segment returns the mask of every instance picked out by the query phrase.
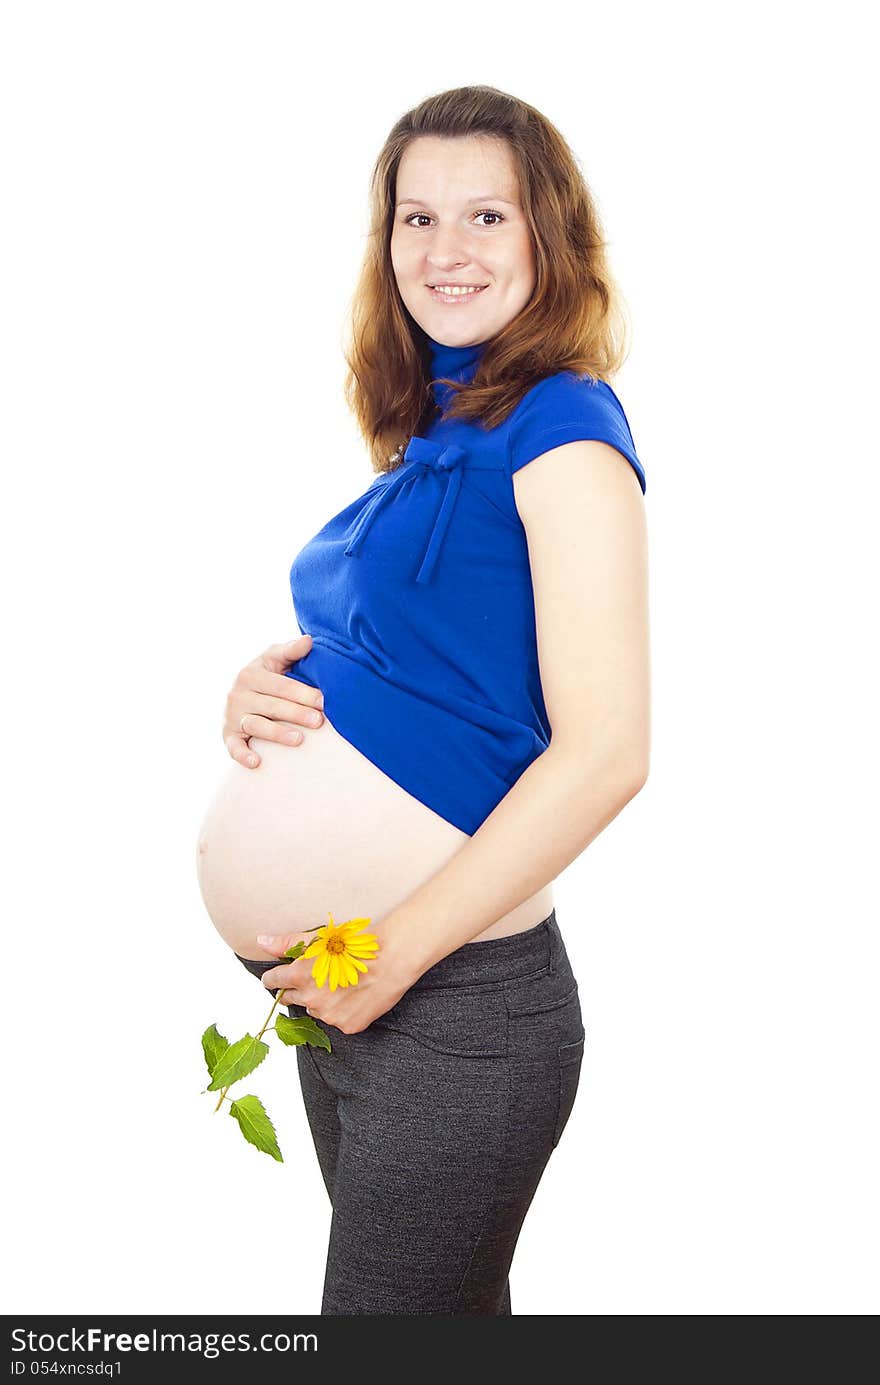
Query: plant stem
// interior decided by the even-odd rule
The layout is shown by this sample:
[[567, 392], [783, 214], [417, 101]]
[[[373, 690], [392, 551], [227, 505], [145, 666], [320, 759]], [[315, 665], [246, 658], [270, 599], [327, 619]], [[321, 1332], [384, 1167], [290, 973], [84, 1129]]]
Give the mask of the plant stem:
[[260, 1039], [268, 1027], [276, 1007], [279, 1004], [280, 998], [284, 994], [285, 987], [280, 987], [273, 1001], [273, 1004], [266, 1021], [256, 1037]]
[[[283, 995], [285, 987], [279, 989], [273, 1001], [272, 1007], [263, 1026], [255, 1038], [260, 1040], [268, 1027], [274, 1012], [279, 1003], [279, 997]], [[218, 1111], [226, 1094], [233, 1083], [230, 1083], [221, 1090], [214, 1112]]]

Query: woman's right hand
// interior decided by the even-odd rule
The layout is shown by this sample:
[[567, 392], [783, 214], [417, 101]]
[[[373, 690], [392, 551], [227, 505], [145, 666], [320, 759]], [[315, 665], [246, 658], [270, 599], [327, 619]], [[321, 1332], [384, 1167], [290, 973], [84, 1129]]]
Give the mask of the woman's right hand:
[[248, 737], [257, 737], [287, 745], [300, 744], [304, 733], [293, 728], [297, 725], [319, 727], [324, 719], [319, 709], [323, 704], [323, 696], [319, 689], [283, 674], [282, 670], [305, 656], [311, 647], [311, 635], [304, 634], [286, 643], [272, 645], [239, 672], [227, 697], [222, 732], [225, 745], [231, 757], [245, 767], [254, 768], [260, 764], [260, 756], [248, 745]]

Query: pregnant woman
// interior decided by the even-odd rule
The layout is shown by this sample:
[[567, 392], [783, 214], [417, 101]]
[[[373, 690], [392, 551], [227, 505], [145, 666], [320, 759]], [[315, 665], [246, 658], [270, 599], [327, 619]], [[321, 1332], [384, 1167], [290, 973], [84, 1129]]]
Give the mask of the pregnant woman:
[[[373, 169], [369, 246], [354, 304], [347, 390], [377, 473], [371, 485], [306, 544], [291, 565], [291, 589], [301, 636], [289, 646], [274, 646], [239, 675], [228, 698], [225, 740], [235, 762], [210, 805], [196, 842], [199, 882], [213, 924], [244, 965], [297, 1016], [310, 1012], [329, 1033], [332, 1052], [306, 1045], [296, 1049], [301, 1092], [332, 1211], [322, 1314], [511, 1314], [510, 1268], [524, 1216], [574, 1105], [585, 1039], [578, 989], [554, 909], [552, 883], [643, 786], [649, 762], [649, 662], [645, 477], [623, 409], [607, 380], [622, 364], [621, 315], [594, 203], [571, 151], [556, 128], [533, 107], [490, 86], [471, 86], [431, 96], [396, 122]], [[356, 984], [317, 987], [310, 960], [280, 961], [285, 950], [326, 921], [367, 917], [380, 949]]]

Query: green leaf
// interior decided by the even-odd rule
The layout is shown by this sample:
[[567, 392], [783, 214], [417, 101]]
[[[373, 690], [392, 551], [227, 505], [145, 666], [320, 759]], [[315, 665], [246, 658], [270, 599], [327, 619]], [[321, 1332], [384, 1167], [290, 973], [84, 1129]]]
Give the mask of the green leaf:
[[290, 959], [294, 959], [299, 957], [305, 949], [308, 944], [304, 941], [301, 941], [285, 951], [282, 956]]
[[267, 1045], [247, 1033], [243, 1038], [227, 1048], [222, 1055], [212, 1073], [212, 1080], [207, 1089], [213, 1091], [228, 1086], [254, 1070], [270, 1051]]
[[201, 1041], [209, 1075], [213, 1075], [214, 1068], [229, 1046], [228, 1040], [218, 1032], [216, 1026], [212, 1024], [204, 1033]]
[[283, 1162], [273, 1125], [260, 1100], [255, 1095], [247, 1095], [230, 1103], [230, 1115], [236, 1119], [246, 1140], [278, 1161]]
[[274, 1028], [280, 1040], [287, 1045], [301, 1045], [307, 1042], [332, 1052], [329, 1038], [326, 1033], [311, 1016], [293, 1017], [278, 1015]]

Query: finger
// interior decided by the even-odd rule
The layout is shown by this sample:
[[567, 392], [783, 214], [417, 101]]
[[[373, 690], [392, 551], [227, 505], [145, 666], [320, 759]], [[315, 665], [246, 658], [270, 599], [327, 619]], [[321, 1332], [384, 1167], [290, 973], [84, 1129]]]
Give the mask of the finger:
[[271, 720], [254, 713], [247, 713], [241, 717], [240, 722], [241, 729], [245, 736], [259, 738], [285, 744], [298, 745], [304, 740], [303, 733], [291, 727], [287, 722]]
[[282, 668], [304, 657], [311, 647], [312, 640], [310, 635], [303, 634], [289, 641], [270, 646], [258, 657], [270, 665], [277, 666], [278, 672]]
[[254, 768], [260, 764], [260, 756], [251, 750], [244, 735], [233, 733], [225, 738], [225, 744], [229, 754], [234, 760], [248, 768]]
[[[279, 987], [275, 998], [280, 1005], [301, 1005], [302, 1003], [299, 993], [295, 988], [287, 987]], [[273, 986], [266, 989], [275, 990]]]
[[247, 698], [250, 705], [247, 709], [272, 720], [308, 726], [319, 726], [323, 720], [323, 714], [317, 704], [317, 699], [320, 695], [314, 689], [310, 689], [310, 696], [307, 702], [279, 696], [273, 696], [255, 691]]
[[273, 643], [263, 653], [269, 656], [276, 657], [303, 643], [303, 642], [311, 639], [311, 635], [302, 632], [288, 640], [280, 641]]
[[314, 934], [309, 931], [300, 930], [282, 934], [268, 934], [264, 933], [257, 935], [255, 941], [265, 951], [276, 956], [282, 956], [290, 948], [302, 941], [307, 944], [313, 940]]
[[[292, 988], [286, 987], [284, 988], [278, 988], [275, 997], [277, 1004], [283, 1006], [303, 1006], [303, 998], [301, 993]], [[266, 988], [271, 990], [275, 988]]]
[[[322, 708], [324, 699], [321, 690], [294, 678], [259, 666], [254, 668], [250, 684], [251, 690], [268, 698], [273, 702], [281, 704], [289, 709], [302, 705], [307, 708]], [[267, 715], [284, 716], [284, 712], [274, 712], [267, 708], [263, 708]]]
[[[281, 955], [279, 959], [279, 965], [268, 969], [262, 974], [261, 981], [270, 989], [275, 989], [280, 986], [287, 988], [298, 988], [308, 984], [312, 978], [311, 974], [315, 959], [305, 959], [301, 956], [292, 960], [286, 959]], [[277, 956], [300, 941], [308, 941], [300, 935], [289, 935], [291, 939], [288, 943], [280, 939], [269, 948], [257, 938], [259, 946]]]
[[303, 975], [297, 972], [291, 973], [289, 966], [271, 968], [262, 974], [261, 981], [264, 987], [271, 991], [282, 989], [289, 995], [294, 995], [298, 998], [287, 1003], [302, 1003], [303, 988], [308, 985], [310, 978], [308, 974]]
[[316, 701], [321, 696], [316, 690], [310, 689], [310, 696], [304, 705], [303, 701], [257, 693], [259, 713], [274, 720], [295, 722], [300, 725], [317, 726], [324, 719]]

